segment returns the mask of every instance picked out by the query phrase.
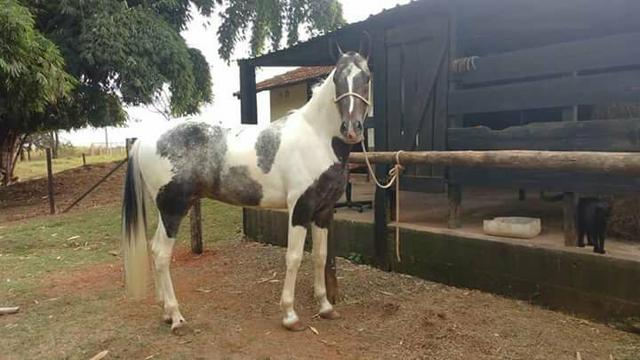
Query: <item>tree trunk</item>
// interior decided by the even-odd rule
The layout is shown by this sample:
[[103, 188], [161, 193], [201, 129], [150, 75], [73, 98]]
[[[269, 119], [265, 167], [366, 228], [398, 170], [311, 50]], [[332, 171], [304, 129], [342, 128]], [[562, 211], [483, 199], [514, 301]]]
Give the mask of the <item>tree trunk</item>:
[[19, 158], [20, 162], [24, 162], [26, 159], [25, 155], [24, 146], [20, 146], [18, 150], [19, 152]]
[[9, 129], [0, 129], [0, 183], [5, 186], [9, 184], [13, 181], [13, 173], [15, 165], [17, 146], [19, 142], [20, 138], [19, 134]]
[[50, 139], [51, 144], [50, 146], [52, 150], [52, 158], [56, 160], [59, 156], [59, 142], [58, 131], [51, 131], [50, 136], [51, 141]]
[[55, 158], [58, 158], [59, 154], [60, 147], [59, 132], [57, 129], [54, 133], [55, 135], [55, 149], [54, 147]]

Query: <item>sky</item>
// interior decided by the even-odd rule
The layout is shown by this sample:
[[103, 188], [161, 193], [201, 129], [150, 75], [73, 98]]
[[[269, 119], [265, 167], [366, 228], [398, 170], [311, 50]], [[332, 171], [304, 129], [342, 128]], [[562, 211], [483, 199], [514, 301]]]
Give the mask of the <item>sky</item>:
[[[239, 70], [234, 60], [229, 65], [219, 58], [217, 53], [218, 45], [216, 34], [219, 19], [217, 15], [207, 18], [196, 14], [182, 35], [189, 46], [200, 49], [210, 65], [210, 69], [213, 85], [213, 101], [202, 108], [200, 116], [207, 121], [215, 123], [221, 123], [226, 127], [240, 126], [240, 101], [232, 94], [239, 89]], [[126, 138], [160, 131], [169, 125], [165, 119], [148, 107], [126, 107], [129, 118], [127, 126], [116, 128], [112, 127], [106, 128], [110, 145], [123, 145]], [[396, 6], [398, 4], [406, 4], [410, 0], [341, 0], [346, 21], [350, 23], [364, 20], [371, 15]], [[89, 146], [93, 143], [98, 144], [105, 144], [105, 129], [86, 128], [82, 130], [60, 133], [61, 139], [78, 146]], [[267, 91], [258, 94], [258, 120], [260, 126], [269, 122], [269, 96]], [[256, 70], [256, 77], [258, 82], [289, 70], [292, 68], [274, 67], [263, 67]], [[236, 48], [233, 58], [238, 59], [249, 57], [249, 48], [247, 43], [242, 43]], [[211, 25], [205, 26], [208, 20]], [[308, 38], [303, 34], [302, 39]]]

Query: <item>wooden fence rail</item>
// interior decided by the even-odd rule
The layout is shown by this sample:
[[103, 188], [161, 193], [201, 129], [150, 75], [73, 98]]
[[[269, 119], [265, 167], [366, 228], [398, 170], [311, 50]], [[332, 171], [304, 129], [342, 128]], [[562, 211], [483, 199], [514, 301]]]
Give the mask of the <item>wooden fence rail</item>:
[[[400, 152], [399, 159], [401, 164], [427, 164], [443, 166], [464, 167], [505, 168], [523, 170], [562, 171], [596, 172], [635, 176], [640, 176], [640, 153], [616, 152], [576, 152], [554, 151], [502, 150], [496, 151], [442, 151]], [[394, 164], [396, 160], [396, 152], [369, 152], [368, 156], [371, 163], [381, 163]], [[364, 153], [352, 153], [349, 158], [350, 163], [365, 163]]]
[[[519, 170], [530, 170], [556, 172], [568, 171], [623, 175], [633, 177], [640, 176], [640, 153], [622, 152], [592, 152], [558, 151], [504, 150], [490, 150], [486, 151], [436, 151], [414, 152], [373, 152], [367, 153], [370, 163], [396, 164], [396, 154], [399, 161], [402, 165], [419, 164], [427, 164], [441, 166], [475, 168], [497, 168]], [[576, 201], [574, 193], [565, 193], [564, 204], [564, 237], [566, 246], [574, 246], [578, 243], [575, 229], [575, 211]], [[450, 228], [457, 228], [461, 226], [461, 188], [454, 183], [449, 185], [449, 219], [448, 224]], [[382, 224], [383, 230], [375, 239], [377, 248], [386, 249], [386, 224]], [[350, 163], [365, 163], [365, 153], [352, 153], [349, 158]], [[375, 255], [384, 260], [385, 254], [382, 250]]]

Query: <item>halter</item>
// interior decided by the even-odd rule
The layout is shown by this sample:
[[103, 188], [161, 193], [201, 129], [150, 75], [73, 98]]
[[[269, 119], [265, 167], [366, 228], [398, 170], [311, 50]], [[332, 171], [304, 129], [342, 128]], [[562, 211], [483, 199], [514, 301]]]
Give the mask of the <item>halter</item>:
[[367, 106], [368, 108], [370, 105], [370, 101], [359, 94], [354, 92], [346, 92], [335, 98], [334, 101], [336, 103], [346, 97], [355, 97], [363, 101]]

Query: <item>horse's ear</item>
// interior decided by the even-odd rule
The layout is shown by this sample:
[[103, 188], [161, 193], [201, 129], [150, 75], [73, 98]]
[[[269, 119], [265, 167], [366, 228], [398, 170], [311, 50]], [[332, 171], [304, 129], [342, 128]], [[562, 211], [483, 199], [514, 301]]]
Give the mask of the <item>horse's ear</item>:
[[331, 57], [336, 63], [338, 60], [344, 53], [341, 48], [338, 42], [338, 41], [333, 38], [333, 37], [329, 39], [329, 52]]
[[372, 43], [372, 39], [370, 34], [367, 31], [363, 31], [363, 37], [361, 38], [359, 50], [359, 54], [363, 56], [364, 58], [368, 60], [371, 52]]

